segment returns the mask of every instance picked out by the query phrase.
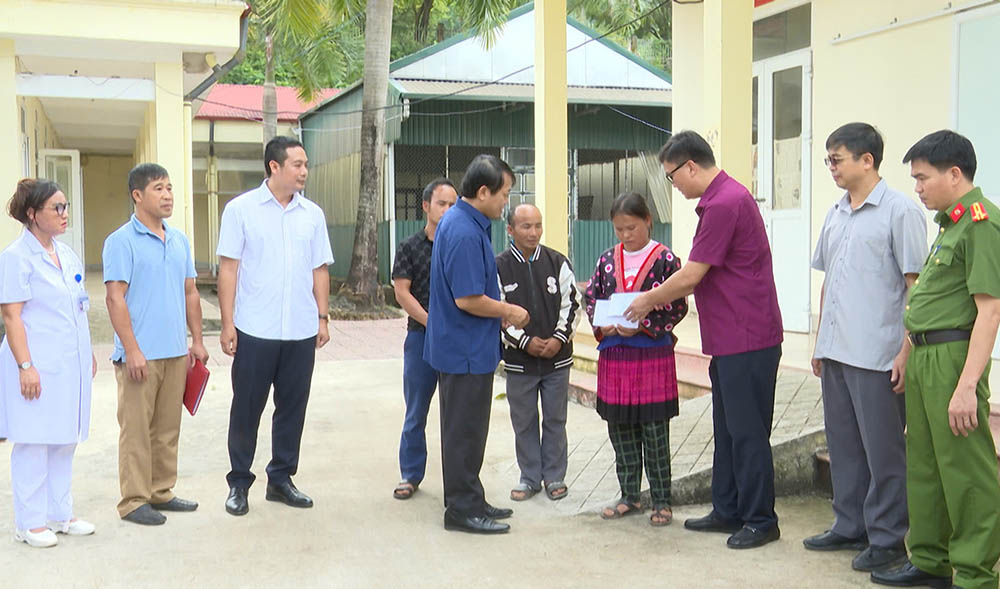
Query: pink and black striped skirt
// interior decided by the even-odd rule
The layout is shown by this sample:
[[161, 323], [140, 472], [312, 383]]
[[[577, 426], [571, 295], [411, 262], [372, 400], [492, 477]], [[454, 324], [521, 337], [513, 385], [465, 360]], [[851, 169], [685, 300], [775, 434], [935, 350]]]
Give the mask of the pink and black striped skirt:
[[617, 345], [600, 351], [598, 366], [597, 409], [599, 415], [605, 420], [612, 423], [642, 423], [666, 420], [678, 414], [678, 388], [673, 347], [668, 345], [650, 348], [639, 348]]

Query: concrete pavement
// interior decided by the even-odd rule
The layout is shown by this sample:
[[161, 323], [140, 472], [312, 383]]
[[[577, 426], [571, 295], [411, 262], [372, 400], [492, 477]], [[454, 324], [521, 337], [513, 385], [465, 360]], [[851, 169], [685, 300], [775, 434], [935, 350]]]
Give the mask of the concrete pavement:
[[[831, 513], [828, 500], [806, 496], [778, 500], [783, 539], [761, 549], [743, 552], [726, 549], [723, 535], [695, 534], [682, 529], [683, 518], [704, 515], [707, 505], [678, 506], [673, 526], [652, 529], [645, 515], [607, 523], [596, 514], [596, 505], [615, 500], [615, 488], [581, 483], [571, 485], [568, 499], [554, 503], [540, 495], [525, 503], [512, 503], [506, 496], [517, 478], [507, 403], [499, 399], [493, 406], [490, 438], [482, 476], [488, 499], [495, 505], [515, 507], [512, 533], [498, 538], [443, 532], [437, 406], [433, 403], [428, 428], [430, 454], [427, 478], [417, 495], [409, 501], [395, 501], [390, 494], [398, 478], [397, 452], [403, 405], [400, 387], [402, 320], [378, 322], [334, 322], [332, 343], [318, 358], [296, 485], [316, 499], [315, 509], [298, 510], [264, 500], [264, 470], [270, 451], [270, 407], [262, 420], [255, 471], [260, 478], [250, 493], [250, 514], [239, 519], [224, 512], [228, 463], [226, 436], [230, 395], [228, 360], [218, 352], [217, 338], [209, 338], [213, 375], [198, 415], [183, 417], [177, 494], [202, 503], [196, 513], [169, 514], [166, 526], [144, 528], [118, 520], [116, 391], [106, 344], [99, 347], [100, 370], [95, 383], [91, 438], [79, 447], [75, 464], [74, 493], [76, 514], [98, 525], [95, 537], [60, 537], [60, 546], [42, 551], [11, 542], [0, 543], [0, 565], [6, 587], [41, 583], [77, 587], [257, 586], [342, 587], [427, 586], [607, 586], [612, 583], [722, 587], [868, 587], [867, 575], [850, 571], [850, 553], [820, 554], [804, 551], [800, 539], [829, 527]], [[593, 410], [570, 404], [568, 429], [572, 448], [606, 436], [605, 426]], [[13, 533], [7, 446], [0, 446], [0, 505], [8, 511], [0, 520], [0, 537]], [[570, 471], [599, 468], [594, 454], [573, 452]], [[503, 379], [497, 378], [495, 392], [503, 392]], [[613, 481], [613, 466], [603, 467]]]

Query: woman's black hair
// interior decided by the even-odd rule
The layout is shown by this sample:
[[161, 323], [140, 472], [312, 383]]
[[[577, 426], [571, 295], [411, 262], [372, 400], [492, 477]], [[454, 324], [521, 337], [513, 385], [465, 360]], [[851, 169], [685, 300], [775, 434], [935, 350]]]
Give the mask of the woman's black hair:
[[609, 218], [613, 219], [617, 214], [625, 214], [648, 220], [652, 219], [651, 212], [644, 197], [638, 193], [632, 192], [627, 192], [621, 194], [616, 197], [611, 206]]

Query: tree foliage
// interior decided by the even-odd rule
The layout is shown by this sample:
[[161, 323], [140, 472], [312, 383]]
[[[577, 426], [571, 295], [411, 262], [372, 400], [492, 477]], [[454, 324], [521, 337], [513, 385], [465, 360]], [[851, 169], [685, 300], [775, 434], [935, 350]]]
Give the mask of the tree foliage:
[[[260, 85], [265, 83], [267, 35], [273, 35], [275, 84], [299, 88], [300, 98], [308, 102], [320, 88], [344, 87], [358, 80], [363, 70], [363, 31], [359, 25], [363, 20], [363, 10], [349, 4], [344, 9], [352, 12], [337, 12], [333, 2], [313, 2], [328, 5], [315, 20], [308, 20], [309, 26], [303, 29], [296, 29], [303, 20], [296, 16], [284, 16], [291, 6], [282, 0], [269, 0], [254, 3], [255, 12], [251, 16], [246, 58], [222, 79], [223, 83]], [[278, 23], [280, 18], [288, 18], [287, 22]]]
[[586, 25], [602, 34], [612, 31], [608, 38], [652, 64], [668, 72], [671, 71], [671, 1], [657, 8], [664, 0], [567, 0], [567, 12]]

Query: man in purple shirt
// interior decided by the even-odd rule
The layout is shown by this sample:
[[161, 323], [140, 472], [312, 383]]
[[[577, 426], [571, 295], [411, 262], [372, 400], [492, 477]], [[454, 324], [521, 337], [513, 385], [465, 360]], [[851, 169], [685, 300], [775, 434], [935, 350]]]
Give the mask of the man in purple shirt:
[[774, 506], [774, 470], [769, 440], [773, 414], [774, 396], [783, 332], [773, 275], [771, 254], [763, 220], [750, 191], [717, 167], [710, 145], [693, 130], [674, 134], [658, 154], [668, 180], [688, 199], [700, 199], [696, 207], [699, 219], [688, 263], [657, 288], [639, 295], [626, 311], [628, 320], [642, 320], [654, 307], [694, 293], [698, 311], [703, 353], [712, 356], [709, 370], [712, 386], [715, 446], [712, 483], [713, 510], [705, 517], [685, 521], [686, 530], [731, 533], [727, 543], [730, 548], [754, 548], [780, 538]]

